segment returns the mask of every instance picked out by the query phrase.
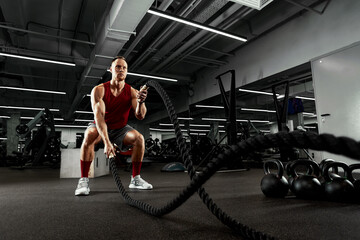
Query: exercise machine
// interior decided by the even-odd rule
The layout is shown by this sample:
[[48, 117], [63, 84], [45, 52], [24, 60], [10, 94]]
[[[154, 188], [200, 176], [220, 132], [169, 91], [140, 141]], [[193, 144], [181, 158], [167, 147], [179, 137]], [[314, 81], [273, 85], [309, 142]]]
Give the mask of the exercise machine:
[[[25, 124], [19, 124], [16, 128], [16, 132], [19, 138], [26, 139], [23, 148], [18, 151], [13, 152], [16, 156], [15, 166], [19, 167], [19, 168], [39, 166], [48, 161], [52, 167], [56, 166], [57, 168], [61, 158], [60, 147], [60, 139], [56, 136], [55, 132], [54, 119], [52, 114], [48, 108], [43, 109], [32, 120]], [[15, 165], [13, 163], [9, 165]]]

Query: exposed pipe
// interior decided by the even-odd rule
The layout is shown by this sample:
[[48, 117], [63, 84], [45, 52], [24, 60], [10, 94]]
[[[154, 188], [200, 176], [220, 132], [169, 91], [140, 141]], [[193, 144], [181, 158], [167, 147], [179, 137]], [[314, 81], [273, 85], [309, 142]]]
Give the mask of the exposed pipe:
[[[143, 37], [147, 34], [157, 21], [160, 18], [158, 17], [152, 16], [148, 22], [145, 25], [138, 35], [132, 42], [131, 44], [123, 55], [125, 57], [127, 57], [133, 50]], [[160, 4], [159, 9], [161, 10], [165, 10], [170, 6], [173, 1], [174, 0], [166, 0]]]
[[26, 74], [16, 73], [10, 72], [2, 71], [1, 70], [0, 75], [2, 74], [14, 76], [18, 76], [25, 77], [41, 79], [52, 80], [57, 81], [72, 82], [73, 84], [74, 80], [70, 80], [57, 78], [48, 77], [44, 76], [34, 75]]
[[42, 36], [46, 37], [55, 38], [67, 41], [77, 42], [79, 43], [91, 45], [95, 45], [95, 43], [93, 42], [86, 41], [74, 39], [57, 36], [46, 34], [38, 32], [27, 30], [19, 28], [4, 25], [0, 25], [0, 28], [2, 28], [16, 31], [23, 32], [30, 34], [33, 34]]
[[326, 4], [325, 5], [321, 11], [315, 9], [309, 6], [307, 6], [301, 3], [293, 1], [294, 0], [284, 0], [292, 4], [300, 7], [307, 10], [311, 11], [320, 15], [322, 15], [327, 7], [331, 0], [327, 0]]
[[233, 54], [224, 52], [215, 50], [208, 48], [202, 46], [202, 47], [199, 48], [203, 49], [204, 49], [204, 50], [213, 52], [218, 53], [222, 55], [231, 56], [236, 56]]
[[[173, 22], [167, 26], [162, 32], [148, 47], [148, 49], [156, 49], [160, 44], [162, 40], [163, 39], [164, 39], [169, 35], [170, 35], [174, 28], [177, 23]], [[185, 17], [189, 15], [200, 3], [203, 0], [193, 0], [187, 4], [179, 14], [179, 16]], [[147, 51], [146, 51], [135, 60], [135, 62], [131, 63], [131, 67], [134, 69], [140, 65], [147, 58], [151, 52]]]
[[229, 62], [223, 61], [212, 59], [201, 57], [189, 55], [188, 54], [185, 58], [184, 56], [185, 59], [192, 60], [205, 63], [208, 63], [220, 66], [223, 65], [225, 65]]
[[[79, 24], [81, 19], [83, 15], [85, 3], [86, 0], [82, 0], [80, 8], [80, 12], [79, 12], [73, 35], [73, 39], [75, 39], [78, 32]], [[71, 50], [70, 55], [73, 55], [74, 43], [74, 41], [72, 41], [71, 44]]]

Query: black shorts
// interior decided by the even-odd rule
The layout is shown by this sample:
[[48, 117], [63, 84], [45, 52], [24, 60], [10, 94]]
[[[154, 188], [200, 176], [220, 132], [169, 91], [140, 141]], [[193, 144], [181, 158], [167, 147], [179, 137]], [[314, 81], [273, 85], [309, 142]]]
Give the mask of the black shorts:
[[[134, 130], [130, 125], [127, 125], [120, 129], [108, 129], [108, 133], [110, 141], [118, 146], [120, 150], [124, 152], [129, 150], [132, 146], [130, 145], [124, 145], [123, 142], [124, 138], [129, 131]], [[96, 124], [92, 122], [90, 124], [89, 122], [88, 128], [91, 128], [96, 127]]]

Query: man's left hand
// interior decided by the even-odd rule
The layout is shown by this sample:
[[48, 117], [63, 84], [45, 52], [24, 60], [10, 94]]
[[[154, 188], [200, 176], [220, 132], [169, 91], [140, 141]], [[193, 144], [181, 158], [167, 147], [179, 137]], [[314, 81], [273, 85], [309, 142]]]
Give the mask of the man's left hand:
[[144, 102], [147, 96], [147, 88], [143, 88], [143, 85], [140, 89], [140, 91], [138, 91], [137, 96], [137, 101], [140, 103]]

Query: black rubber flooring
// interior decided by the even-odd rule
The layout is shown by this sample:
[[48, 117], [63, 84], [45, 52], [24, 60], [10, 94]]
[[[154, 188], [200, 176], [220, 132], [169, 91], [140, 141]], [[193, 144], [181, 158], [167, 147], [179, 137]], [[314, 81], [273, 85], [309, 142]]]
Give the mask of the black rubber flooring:
[[[34, 169], [18, 170], [0, 167], [0, 240], [49, 239], [207, 239], [242, 239], [228, 227], [224, 225], [212, 215], [197, 195], [192, 196], [188, 201], [174, 211], [160, 218], [150, 216], [139, 210], [124, 203], [111, 176], [107, 176], [90, 179], [91, 194], [86, 197], [77, 197], [73, 195], [78, 179], [59, 179], [59, 170], [49, 169]], [[205, 188], [218, 206], [242, 223], [279, 239], [289, 240], [306, 239], [322, 239], [331, 240], [360, 239], [360, 205], [352, 203], [340, 203], [321, 201], [300, 200], [290, 196], [284, 199], [276, 199], [266, 198], [260, 190], [260, 181], [263, 175], [262, 169], [252, 169], [244, 172], [217, 173], [205, 184]], [[130, 191], [130, 195], [136, 199], [145, 201], [156, 207], [161, 207], [172, 199], [190, 182], [186, 173], [165, 173], [160, 171], [163, 165], [158, 163], [143, 167], [142, 177], [154, 185], [154, 191]], [[120, 170], [120, 176], [127, 189], [130, 179], [130, 173]]]

